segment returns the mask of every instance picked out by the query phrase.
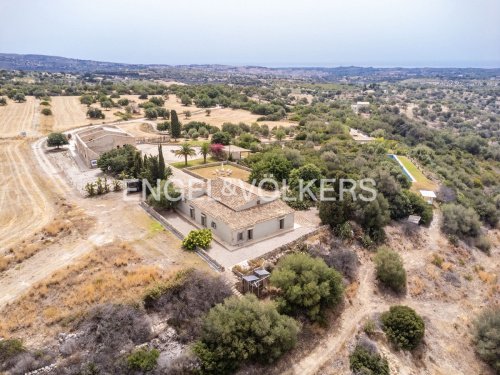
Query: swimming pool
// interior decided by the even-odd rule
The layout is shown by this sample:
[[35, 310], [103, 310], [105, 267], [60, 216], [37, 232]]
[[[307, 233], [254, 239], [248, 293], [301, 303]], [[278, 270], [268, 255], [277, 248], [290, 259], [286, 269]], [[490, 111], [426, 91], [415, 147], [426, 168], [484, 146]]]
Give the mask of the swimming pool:
[[409, 178], [412, 183], [415, 182], [416, 182], [416, 180], [406, 168], [395, 154], [388, 154], [389, 157], [397, 161], [398, 163], [401, 167], [405, 175]]

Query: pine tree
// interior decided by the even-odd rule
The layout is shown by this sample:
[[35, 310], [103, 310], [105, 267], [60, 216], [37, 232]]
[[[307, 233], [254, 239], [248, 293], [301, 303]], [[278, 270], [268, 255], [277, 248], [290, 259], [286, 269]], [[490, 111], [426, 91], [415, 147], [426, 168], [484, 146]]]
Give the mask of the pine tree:
[[161, 143], [158, 147], [158, 155], [159, 153], [158, 160], [159, 169], [158, 174], [160, 179], [163, 180], [165, 179], [165, 163], [163, 154], [162, 150], [162, 146]]
[[171, 110], [171, 115], [170, 113], [171, 119], [171, 135], [175, 140], [180, 137], [181, 133], [181, 125], [178, 119], [178, 118], [177, 114], [175, 110]]

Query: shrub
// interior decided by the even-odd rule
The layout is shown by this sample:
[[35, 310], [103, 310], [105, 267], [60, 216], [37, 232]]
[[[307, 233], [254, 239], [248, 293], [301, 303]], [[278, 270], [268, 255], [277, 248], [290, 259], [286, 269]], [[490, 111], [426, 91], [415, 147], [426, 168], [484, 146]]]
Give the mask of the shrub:
[[466, 208], [463, 206], [456, 204], [447, 204], [442, 207], [443, 217], [442, 230], [449, 235], [455, 235], [460, 238], [473, 237], [479, 236], [480, 232], [480, 223], [478, 214], [471, 208]]
[[242, 298], [230, 297], [210, 310], [204, 322], [201, 340], [194, 345], [194, 352], [201, 360], [202, 373], [209, 374], [224, 374], [233, 373], [243, 361], [247, 360], [270, 363], [295, 346], [299, 327], [293, 319], [279, 314], [273, 302], [261, 302], [253, 295], [247, 295]]
[[298, 253], [285, 256], [279, 261], [277, 266], [272, 273], [270, 280], [272, 285], [280, 289], [280, 293], [278, 300], [281, 311], [291, 314], [304, 313], [312, 320], [319, 320], [326, 307], [332, 307], [336, 305], [341, 301], [343, 293], [342, 276], [335, 270], [331, 268], [320, 258], [313, 258], [309, 255], [304, 253]]
[[357, 345], [355, 349], [351, 354], [349, 358], [350, 363], [350, 367], [353, 372], [357, 374], [370, 375], [388, 375], [390, 374], [388, 362], [386, 359], [376, 352], [371, 351], [361, 345]]
[[82, 322], [77, 327], [83, 332], [78, 342], [85, 348], [91, 349], [95, 353], [101, 351], [107, 353], [118, 353], [122, 348], [146, 342], [151, 337], [152, 331], [150, 321], [145, 312], [131, 306], [106, 304], [94, 308]]
[[212, 233], [210, 229], [202, 229], [198, 230], [192, 230], [188, 235], [182, 242], [182, 246], [187, 250], [192, 251], [199, 247], [203, 249], [207, 249], [210, 245], [212, 240]]
[[376, 267], [377, 278], [386, 286], [396, 292], [401, 292], [405, 290], [406, 286], [406, 274], [401, 257], [395, 252], [385, 247], [380, 247], [377, 252], [374, 259]]
[[344, 277], [351, 281], [355, 279], [357, 274], [358, 264], [358, 257], [354, 251], [346, 248], [340, 248], [338, 249], [332, 248], [327, 256], [323, 256], [324, 261], [328, 266], [333, 268], [342, 273]]
[[231, 141], [231, 136], [229, 133], [220, 131], [212, 135], [211, 142], [212, 144], [216, 144], [229, 145]]
[[159, 313], [163, 312], [168, 313], [169, 321], [167, 322], [175, 328], [180, 337], [181, 341], [186, 342], [195, 339], [200, 334], [204, 315], [213, 307], [218, 303], [222, 303], [224, 299], [232, 295], [231, 289], [222, 277], [215, 277], [200, 271], [191, 270], [191, 271], [181, 274], [177, 280], [173, 282], [170, 286], [160, 291], [154, 295], [150, 293], [145, 301], [146, 308]]
[[490, 254], [491, 248], [491, 243], [488, 238], [484, 235], [480, 235], [474, 242], [475, 246], [482, 251], [488, 254]]
[[87, 111], [86, 116], [92, 119], [103, 119], [105, 118], [105, 114], [103, 113], [101, 109], [92, 107], [90, 107]]
[[127, 364], [130, 369], [146, 372], [152, 370], [156, 367], [157, 363], [160, 353], [157, 349], [151, 349], [141, 348], [136, 350], [131, 354], [127, 357]]
[[497, 306], [483, 311], [478, 317], [474, 323], [475, 337], [475, 349], [481, 359], [493, 367], [493, 369], [500, 375], [500, 307]]
[[[6, 339], [1, 341], [0, 342], [0, 364], [6, 362], [12, 358], [25, 351], [25, 350], [21, 341], [17, 339]], [[1, 365], [0, 368], [1, 370]]]
[[399, 348], [406, 350], [411, 350], [417, 347], [423, 338], [425, 330], [425, 325], [423, 320], [414, 310], [409, 307], [400, 305], [391, 306], [389, 311], [382, 314], [381, 319], [384, 331], [391, 342]]
[[41, 113], [46, 116], [48, 116], [52, 115], [52, 112], [50, 108], [46, 108], [42, 109]]

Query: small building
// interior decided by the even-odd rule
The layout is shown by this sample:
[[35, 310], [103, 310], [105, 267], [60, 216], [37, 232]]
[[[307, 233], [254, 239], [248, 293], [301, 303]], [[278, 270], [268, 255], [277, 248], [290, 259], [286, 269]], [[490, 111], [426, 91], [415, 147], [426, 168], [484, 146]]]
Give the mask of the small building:
[[261, 297], [263, 291], [268, 287], [269, 283], [270, 274], [267, 270], [263, 269], [255, 269], [252, 275], [246, 275], [241, 278], [241, 283], [242, 293], [246, 293], [249, 292], [254, 293], [257, 297]]
[[420, 193], [421, 195], [428, 204], [433, 204], [435, 197], [436, 199], [436, 195], [433, 191], [427, 190], [420, 190]]
[[136, 144], [135, 137], [123, 130], [115, 126], [109, 125], [95, 127], [79, 131], [75, 133], [75, 143], [77, 152], [89, 167], [97, 167], [97, 160], [102, 154], [115, 148], [120, 148], [127, 144], [134, 145]]
[[210, 228], [216, 237], [232, 246], [237, 246], [274, 236], [294, 228], [294, 210], [281, 200], [278, 192], [269, 192], [238, 179], [225, 177], [220, 177], [207, 181], [202, 188], [198, 187], [189, 193], [183, 190], [183, 198], [176, 208], [189, 219], [201, 227]]
[[231, 160], [240, 160], [247, 157], [251, 152], [252, 151], [238, 146], [232, 145], [225, 145], [222, 149], [222, 150], [226, 155], [227, 158]]

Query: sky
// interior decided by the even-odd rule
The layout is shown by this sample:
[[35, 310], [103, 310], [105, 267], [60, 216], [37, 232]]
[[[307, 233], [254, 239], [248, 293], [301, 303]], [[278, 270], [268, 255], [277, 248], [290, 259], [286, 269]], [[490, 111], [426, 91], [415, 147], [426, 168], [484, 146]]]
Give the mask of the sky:
[[54, 55], [75, 58], [128, 63], [255, 65], [265, 66], [366, 66], [389, 67], [393, 66], [464, 67], [500, 67], [500, 0], [219, 0], [0, 0], [0, 52], [9, 53]]

